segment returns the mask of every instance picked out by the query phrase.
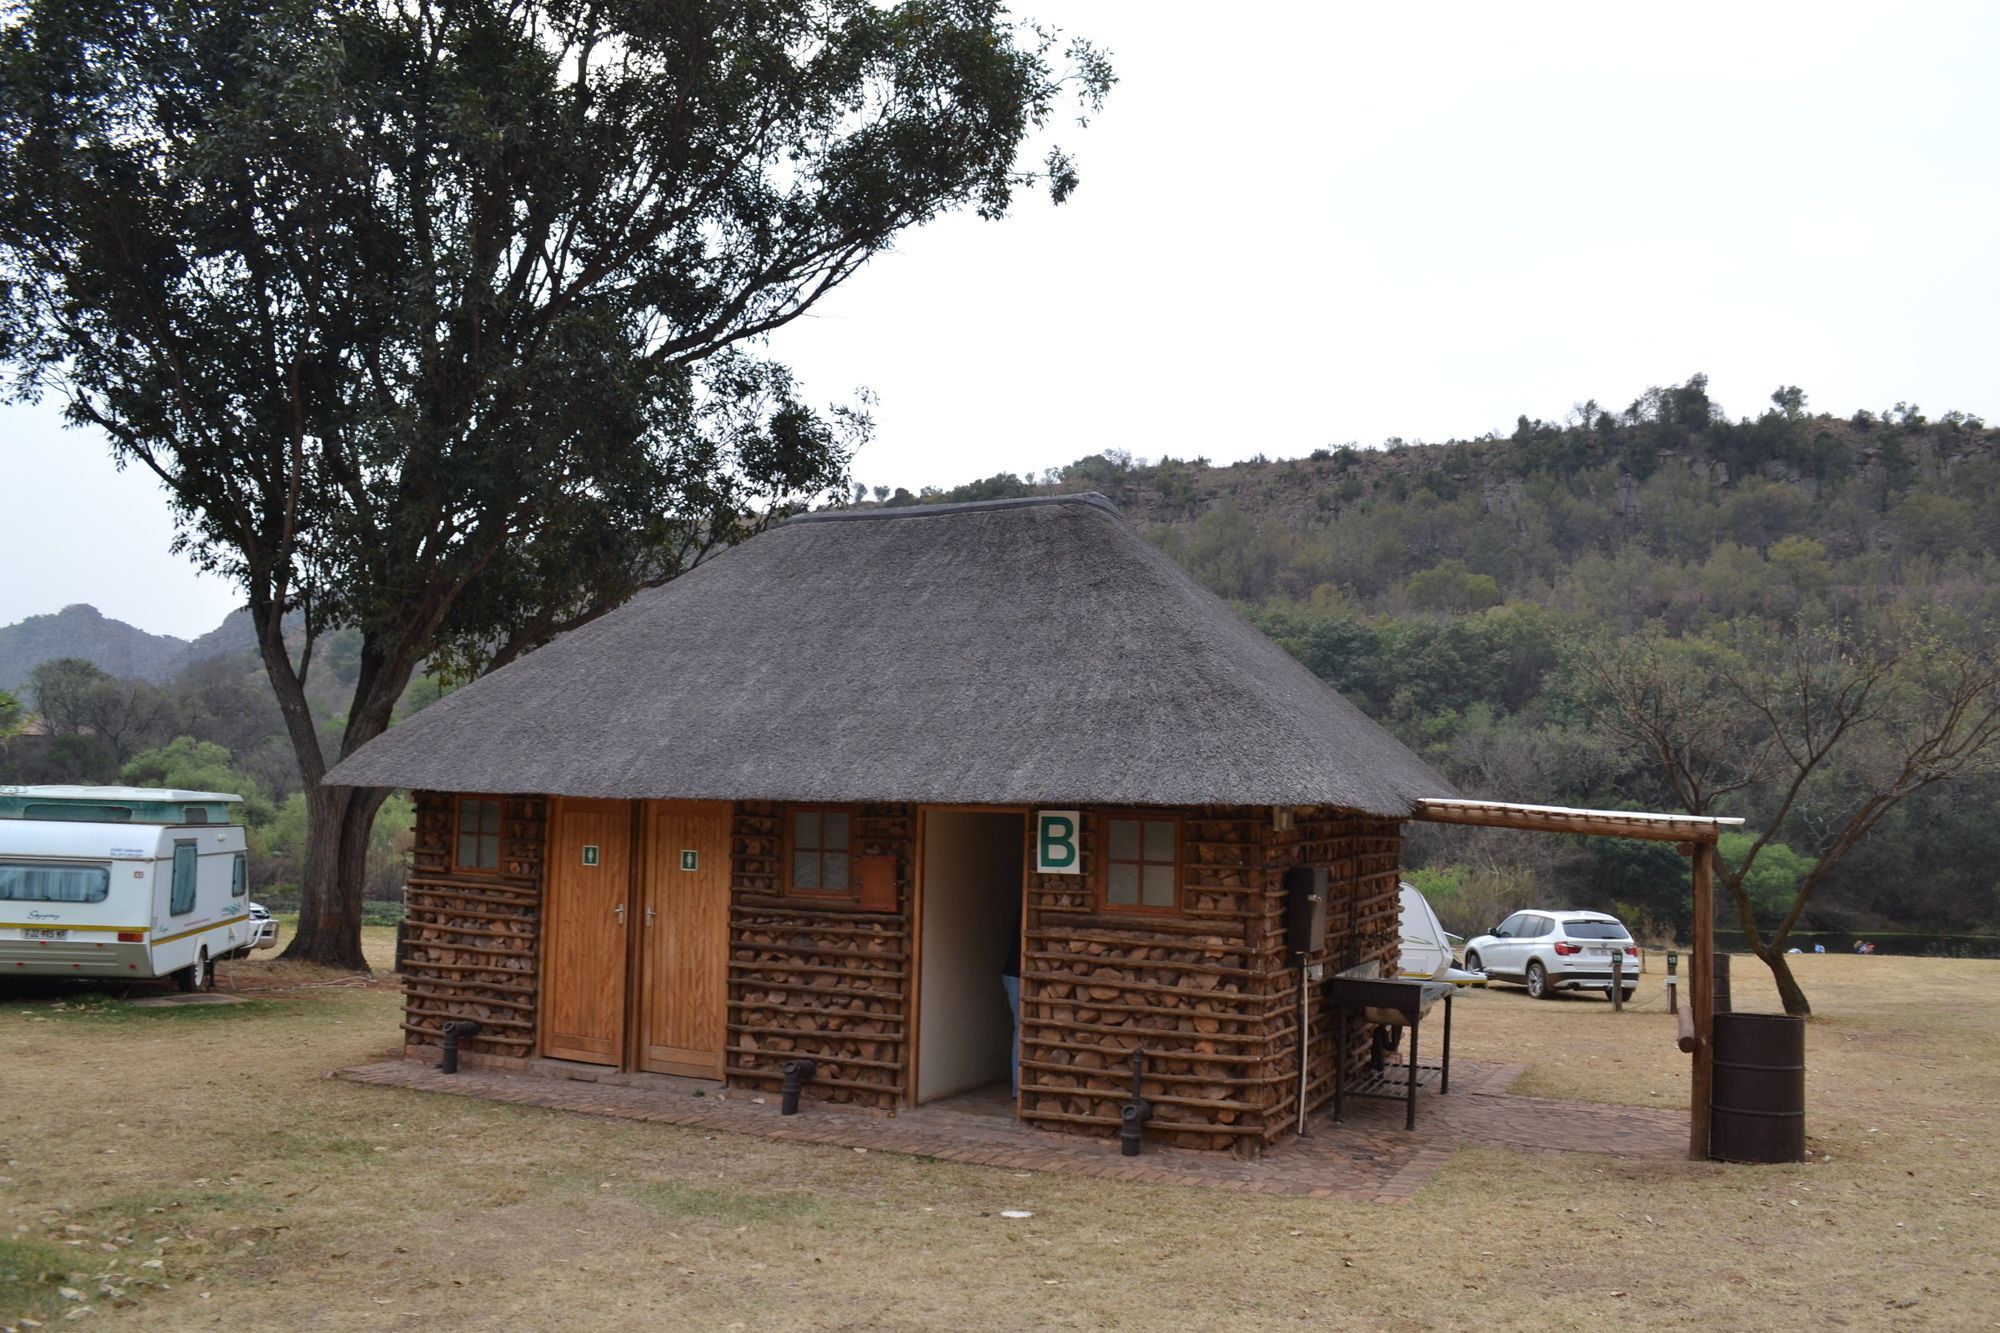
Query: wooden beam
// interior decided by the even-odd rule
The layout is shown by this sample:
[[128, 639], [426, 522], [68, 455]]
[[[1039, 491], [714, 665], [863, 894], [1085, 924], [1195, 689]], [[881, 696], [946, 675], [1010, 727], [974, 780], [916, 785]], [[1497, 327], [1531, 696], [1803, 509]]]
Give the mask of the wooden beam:
[[1690, 1101], [1690, 1158], [1699, 1161], [1708, 1158], [1710, 1142], [1710, 1108], [1713, 1078], [1715, 908], [1713, 894], [1713, 845], [1697, 845], [1692, 860], [1692, 897], [1693, 919], [1691, 954], [1687, 971], [1694, 1043]]
[[1712, 846], [1721, 831], [1714, 823], [1620, 818], [1614, 813], [1537, 811], [1500, 807], [1442, 805], [1421, 803], [1414, 816], [1415, 820], [1467, 826], [1517, 829], [1531, 831], [1619, 837]]

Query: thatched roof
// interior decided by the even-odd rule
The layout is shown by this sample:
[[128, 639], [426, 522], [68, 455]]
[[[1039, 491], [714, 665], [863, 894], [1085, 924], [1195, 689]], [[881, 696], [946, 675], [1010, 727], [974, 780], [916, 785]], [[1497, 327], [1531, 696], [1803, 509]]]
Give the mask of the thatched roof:
[[1454, 794], [1429, 767], [1133, 531], [1102, 496], [1076, 495], [1022, 501], [817, 513], [794, 518], [442, 700], [359, 750], [328, 775], [335, 784], [577, 796], [965, 803], [1334, 805], [1385, 816], [1406, 817], [1420, 798]]

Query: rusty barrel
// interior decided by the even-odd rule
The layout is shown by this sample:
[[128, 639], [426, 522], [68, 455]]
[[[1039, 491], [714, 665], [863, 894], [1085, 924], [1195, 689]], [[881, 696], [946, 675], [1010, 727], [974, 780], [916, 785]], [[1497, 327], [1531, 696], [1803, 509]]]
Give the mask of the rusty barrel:
[[1714, 1017], [1710, 1141], [1710, 1155], [1719, 1160], [1748, 1163], [1797, 1162], [1804, 1158], [1804, 1022], [1801, 1018], [1779, 1015], [1718, 1012]]

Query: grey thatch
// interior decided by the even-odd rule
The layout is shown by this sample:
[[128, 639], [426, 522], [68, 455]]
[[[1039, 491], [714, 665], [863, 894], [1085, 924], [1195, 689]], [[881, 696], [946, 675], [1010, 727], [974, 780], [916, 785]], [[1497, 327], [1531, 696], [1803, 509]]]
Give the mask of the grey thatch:
[[1133, 531], [1102, 496], [1074, 495], [1022, 501], [819, 513], [797, 517], [442, 700], [364, 747], [331, 772], [330, 783], [492, 793], [859, 802], [1332, 805], [1383, 816], [1407, 817], [1418, 799], [1453, 794], [1429, 767]]

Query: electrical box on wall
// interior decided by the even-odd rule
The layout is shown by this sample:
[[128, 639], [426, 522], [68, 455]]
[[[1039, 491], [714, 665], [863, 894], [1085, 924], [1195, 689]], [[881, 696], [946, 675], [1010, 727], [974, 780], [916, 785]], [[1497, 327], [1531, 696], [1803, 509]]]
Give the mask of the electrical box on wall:
[[1287, 954], [1295, 958], [1319, 951], [1324, 947], [1327, 927], [1329, 876], [1325, 867], [1297, 866], [1286, 871], [1284, 882]]

